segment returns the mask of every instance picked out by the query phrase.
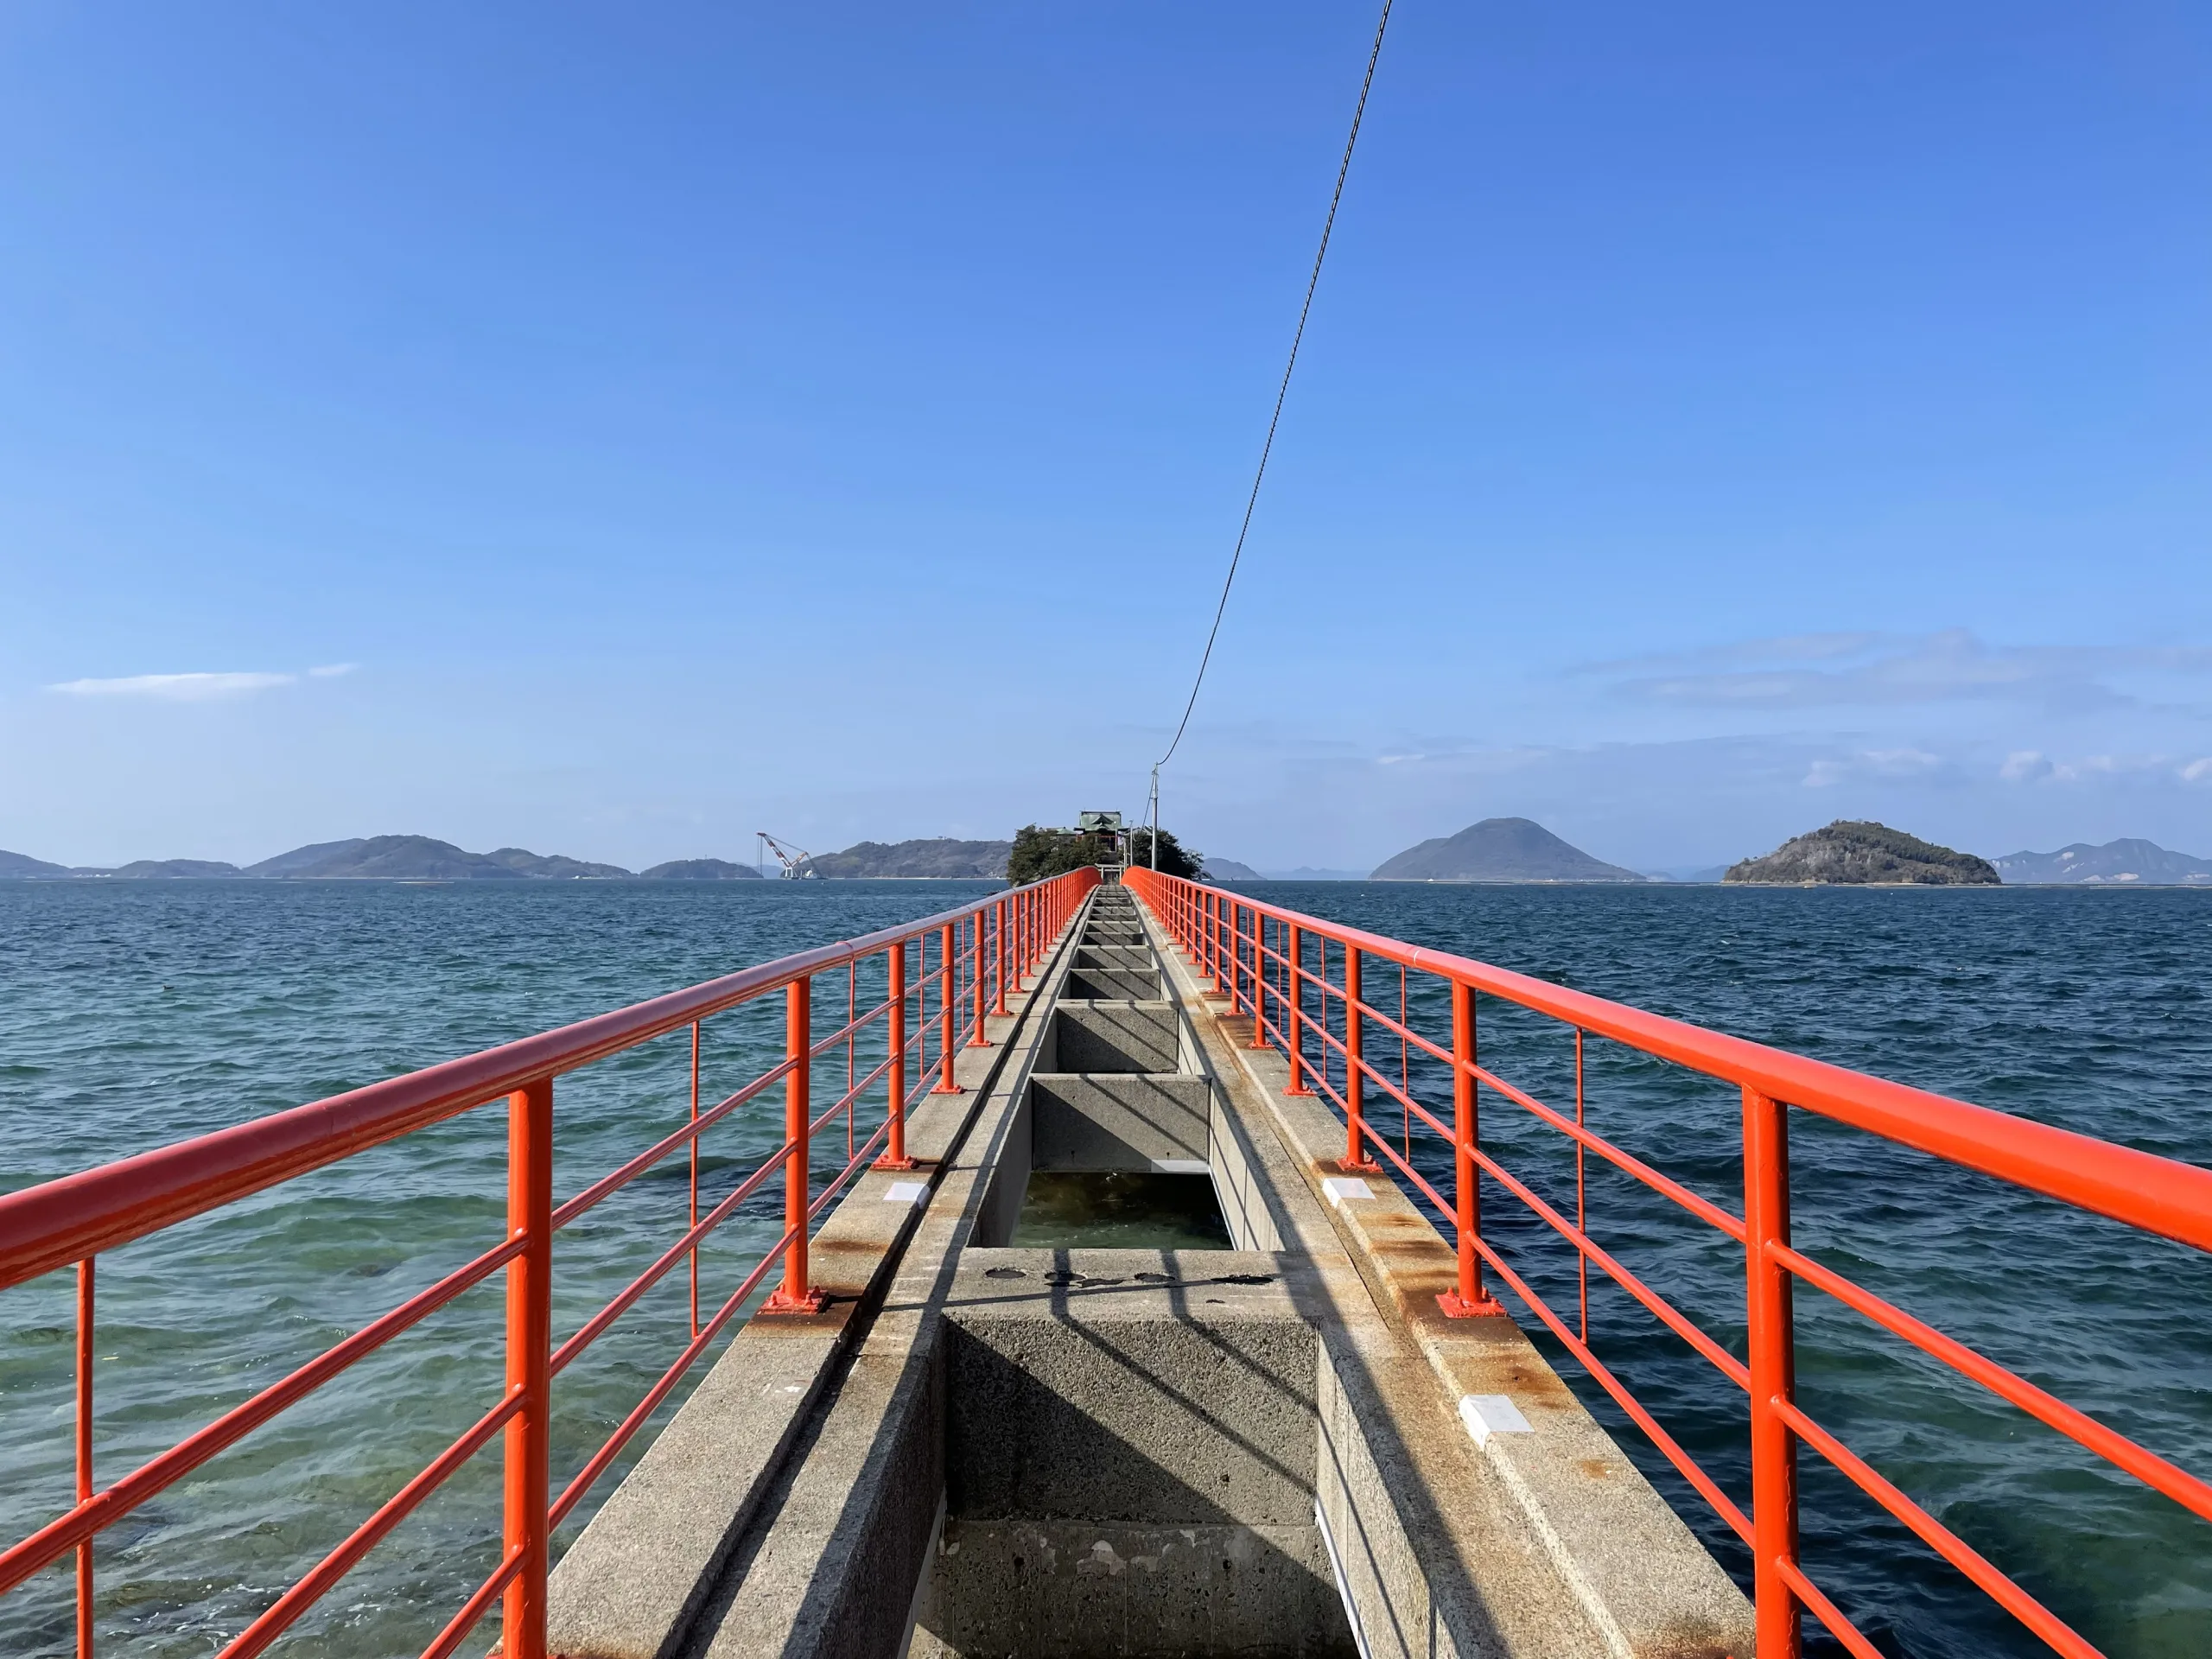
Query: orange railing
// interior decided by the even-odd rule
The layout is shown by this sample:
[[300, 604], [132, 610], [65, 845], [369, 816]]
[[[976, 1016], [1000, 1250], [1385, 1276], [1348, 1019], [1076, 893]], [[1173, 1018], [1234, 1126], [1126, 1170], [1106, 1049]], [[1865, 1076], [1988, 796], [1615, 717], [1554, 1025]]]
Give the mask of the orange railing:
[[[497, 1438], [505, 1440], [502, 1560], [424, 1651], [425, 1659], [444, 1659], [503, 1599], [500, 1652], [509, 1659], [543, 1659], [550, 1536], [782, 1259], [783, 1274], [762, 1313], [804, 1313], [820, 1305], [807, 1263], [810, 1233], [832, 1198], [864, 1166], [912, 1167], [904, 1147], [906, 1111], [924, 1092], [957, 1093], [954, 1066], [960, 1048], [989, 1046], [985, 1020], [1041, 960], [1099, 878], [1088, 868], [864, 938], [805, 951], [570, 1026], [0, 1197], [0, 1290], [73, 1265], [76, 1274], [75, 1505], [0, 1553], [0, 1598], [74, 1552], [79, 1659], [93, 1653], [93, 1539], [206, 1462], [500, 1269], [506, 1269], [505, 1390], [499, 1402], [219, 1650], [223, 1659], [245, 1659], [265, 1649], [430, 1495]], [[92, 1471], [95, 1260], [101, 1253], [502, 1098], [508, 1107], [507, 1225], [505, 1239], [130, 1472], [102, 1487]], [[687, 1026], [690, 1032], [690, 1115], [687, 1123], [556, 1205], [552, 1184], [555, 1079]], [[552, 1380], [681, 1262], [691, 1268], [690, 1341], [556, 1498], [551, 1495], [549, 1435]], [[691, 1160], [688, 1228], [643, 1273], [556, 1347], [550, 1325], [553, 1235], [665, 1158], [688, 1148]], [[783, 1058], [719, 1102], [701, 1109], [698, 1071], [702, 1022], [781, 989], [786, 997]], [[785, 1176], [784, 1231], [718, 1308], [702, 1319], [698, 1299], [699, 1245], [780, 1169]], [[783, 1143], [706, 1213], [699, 1213], [699, 1137], [779, 1081], [785, 1084]], [[818, 1187], [810, 1158], [811, 1139], [882, 1084], [883, 1118]], [[862, 1011], [851, 997], [841, 1027], [817, 1037], [810, 991], [815, 976], [838, 969], [849, 988], [881, 957], [883, 999]], [[824, 1111], [813, 1110], [810, 1084], [816, 1061], [842, 1047], [848, 1060], [846, 1090]], [[862, 1075], [849, 1062], [863, 1032], [882, 1044], [883, 1058]]]
[[[2096, 1649], [1806, 1413], [1795, 1397], [1793, 1282], [1806, 1282], [2205, 1519], [2212, 1519], [2212, 1486], [1790, 1246], [1788, 1113], [1791, 1106], [2201, 1250], [2212, 1250], [2212, 1172], [1739, 1039], [1453, 955], [1416, 947], [1220, 890], [1135, 868], [1124, 878], [1234, 1014], [1252, 1018], [1251, 1046], [1278, 1048], [1288, 1060], [1289, 1093], [1325, 1096], [1345, 1119], [1344, 1167], [1396, 1170], [1436, 1211], [1457, 1252], [1458, 1287], [1438, 1300], [1452, 1317], [1503, 1312], [1484, 1287], [1485, 1264], [1532, 1311], [1752, 1552], [1758, 1659], [1793, 1659], [1806, 1608], [1858, 1659], [1878, 1659], [1878, 1649], [1807, 1575], [1798, 1560], [1797, 1445], [1807, 1444], [2055, 1650], [2075, 1659], [2101, 1659]], [[1598, 1037], [1738, 1086], [1742, 1103], [1743, 1215], [1732, 1214], [1588, 1129], [1582, 1084], [1584, 1037]], [[1587, 1273], [1594, 1264], [1748, 1395], [1751, 1506], [1746, 1515], [1589, 1347]], [[1600, 1158], [1745, 1247], [1745, 1357], [1739, 1360], [1587, 1234], [1584, 1155]], [[1572, 1116], [1501, 1077], [1478, 1057], [1477, 996], [1489, 995], [1555, 1020], [1573, 1033], [1576, 1094]], [[1483, 1236], [1478, 1171], [1574, 1248], [1580, 1316], [1573, 1321], [1541, 1296]], [[1570, 1141], [1577, 1185], [1573, 1220], [1484, 1149], [1478, 1108], [1485, 1090]], [[1370, 961], [1431, 977], [1450, 988], [1449, 1047], [1421, 1033], [1406, 1013], [1367, 1000], [1361, 970]], [[1450, 1144], [1454, 1171], [1448, 1192], [1439, 1191], [1365, 1115], [1373, 1090]], [[1363, 1050], [1370, 1029], [1449, 1070], [1453, 1103], [1448, 1125]]]

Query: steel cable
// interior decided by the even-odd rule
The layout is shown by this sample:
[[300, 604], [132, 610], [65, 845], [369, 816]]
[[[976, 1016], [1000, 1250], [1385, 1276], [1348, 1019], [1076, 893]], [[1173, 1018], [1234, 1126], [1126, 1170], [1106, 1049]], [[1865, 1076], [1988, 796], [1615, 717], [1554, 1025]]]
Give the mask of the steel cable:
[[1174, 737], [1154, 768], [1165, 766], [1179, 747], [1208, 667], [1248, 535], [1338, 210], [1391, 10], [1392, 0], [1383, 0], [1366, 68], [1289, 353], [1230, 562], [1198, 669]]

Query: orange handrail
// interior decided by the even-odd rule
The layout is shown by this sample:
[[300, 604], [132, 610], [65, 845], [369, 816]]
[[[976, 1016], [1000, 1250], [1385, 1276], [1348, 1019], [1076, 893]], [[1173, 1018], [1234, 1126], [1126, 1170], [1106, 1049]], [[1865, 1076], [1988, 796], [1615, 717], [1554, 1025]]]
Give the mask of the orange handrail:
[[[1322, 1094], [1347, 1122], [1347, 1166], [1368, 1166], [1370, 1147], [1430, 1203], [1459, 1256], [1458, 1287], [1440, 1300], [1451, 1316], [1496, 1310], [1482, 1283], [1486, 1266], [1541, 1319], [1751, 1549], [1759, 1659], [1795, 1659], [1807, 1609], [1856, 1656], [1876, 1652], [1797, 1560], [1796, 1446], [1808, 1444], [2060, 1654], [2096, 1659], [2098, 1650], [1803, 1412], [1794, 1398], [1792, 1285], [1809, 1284], [2202, 1517], [2212, 1520], [2212, 1486], [1790, 1247], [1787, 1112], [1795, 1106], [2155, 1235], [2212, 1250], [2212, 1172], [1738, 1039], [1485, 964], [1141, 868], [1123, 878], [1234, 1013], [1252, 1019], [1251, 1046], [1283, 1051], [1292, 1091]], [[1745, 1214], [1734, 1217], [1586, 1128], [1582, 1094], [1582, 1039], [1586, 1033], [1729, 1082], [1742, 1092]], [[1586, 1281], [1592, 1266], [1611, 1277], [1749, 1395], [1753, 1505], [1745, 1516], [1589, 1348]], [[1745, 1246], [1748, 1363], [1738, 1361], [1588, 1236], [1584, 1211], [1583, 1158], [1593, 1153]], [[1576, 1099], [1571, 1118], [1482, 1064], [1474, 1043], [1475, 994], [1491, 995], [1565, 1024], [1575, 1032]], [[1487, 1175], [1575, 1249], [1580, 1306], [1576, 1324], [1547, 1303], [1481, 1235], [1476, 1174]], [[1576, 1216], [1571, 1222], [1482, 1147], [1476, 1103], [1488, 1090], [1567, 1138], [1576, 1152]], [[1361, 959], [1374, 958], [1441, 980], [1452, 988], [1452, 1032], [1449, 1049], [1363, 996]], [[1448, 1126], [1363, 1053], [1361, 1035], [1376, 1025], [1452, 1070], [1455, 1112]], [[1368, 1090], [1387, 1094], [1453, 1147], [1452, 1192], [1441, 1192], [1363, 1116]], [[1318, 1020], [1304, 1006], [1309, 987], [1321, 1000]], [[1340, 955], [1338, 978], [1329, 976], [1330, 946]]]
[[[496, 1439], [505, 1440], [503, 1559], [425, 1651], [425, 1659], [452, 1654], [496, 1600], [504, 1600], [501, 1650], [510, 1659], [543, 1659], [550, 1536], [780, 1261], [784, 1276], [763, 1313], [810, 1311], [819, 1305], [806, 1262], [808, 1236], [831, 1200], [885, 1146], [884, 1166], [906, 1168], [904, 1120], [935, 1074], [950, 1086], [956, 1048], [990, 1045], [986, 1020], [1053, 946], [1100, 876], [1088, 868], [915, 922], [792, 955], [592, 1019], [0, 1197], [0, 1291], [73, 1263], [78, 1272], [76, 1504], [0, 1552], [0, 1595], [75, 1550], [79, 1659], [93, 1653], [92, 1541], [98, 1534], [429, 1315], [504, 1268], [507, 1274], [507, 1388], [499, 1401], [222, 1649], [223, 1659], [245, 1659], [264, 1649], [444, 1481]], [[508, 1228], [504, 1240], [121, 1478], [98, 1487], [92, 1469], [94, 1262], [99, 1254], [503, 1097], [509, 1105]], [[688, 1026], [692, 1033], [688, 1122], [557, 1205], [551, 1191], [554, 1083], [558, 1077]], [[690, 1341], [556, 1498], [548, 1488], [550, 1399], [554, 1377], [677, 1264], [691, 1262]], [[550, 1319], [553, 1234], [679, 1147], [692, 1153], [687, 1231], [556, 1350]], [[784, 1057], [711, 1107], [700, 1104], [698, 1030], [703, 1020], [780, 989], [787, 995]], [[785, 1229], [719, 1309], [701, 1320], [696, 1281], [699, 1243], [778, 1173], [785, 1178]], [[782, 1144], [706, 1214], [699, 1213], [697, 1147], [702, 1133], [782, 1082], [787, 1117]], [[849, 1013], [842, 1028], [817, 1038], [809, 989], [816, 975], [841, 966], [849, 971]], [[848, 1160], [817, 1191], [808, 1154], [811, 1135], [842, 1115], [848, 1122]], [[842, 1046], [848, 1087], [817, 1115], [807, 1087], [814, 1061]], [[855, 1007], [858, 963], [886, 957], [886, 999], [865, 1012]], [[887, 1057], [863, 1077], [853, 1064], [857, 1035], [882, 1021]], [[883, 1083], [884, 1120], [857, 1145], [850, 1128], [858, 1102]]]

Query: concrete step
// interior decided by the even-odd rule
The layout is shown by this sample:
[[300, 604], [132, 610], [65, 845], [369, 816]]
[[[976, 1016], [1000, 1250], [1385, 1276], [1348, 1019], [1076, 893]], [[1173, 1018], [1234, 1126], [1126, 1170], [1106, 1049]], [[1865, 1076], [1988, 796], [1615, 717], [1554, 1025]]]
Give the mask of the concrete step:
[[1154, 1001], [1163, 999], [1163, 984], [1157, 967], [1147, 971], [1078, 966], [1071, 968], [1060, 989], [1060, 998], [1068, 1001], [1115, 1000]]
[[1159, 1000], [1066, 1001], [1055, 1007], [1038, 1055], [1038, 1069], [1049, 1072], [1172, 1072], [1179, 1070], [1179, 1033], [1172, 1004]]
[[946, 1511], [960, 1518], [1073, 1517], [1135, 1522], [1311, 1525], [1314, 1495], [1318, 1344], [1274, 1256], [1255, 1253], [971, 1249], [963, 1252], [947, 1313], [953, 1338], [945, 1350]]
[[1156, 955], [1149, 946], [1119, 944], [1093, 944], [1086, 941], [1078, 944], [1073, 955], [1073, 964], [1078, 968], [1116, 969], [1141, 972], [1155, 971], [1159, 965]]
[[1141, 949], [1148, 947], [1148, 943], [1141, 929], [1133, 925], [1120, 925], [1110, 923], [1097, 923], [1087, 926], [1078, 941], [1079, 947], [1115, 946]]
[[1030, 1084], [1033, 1167], [1043, 1171], [1150, 1171], [1163, 1163], [1203, 1162], [1208, 1158], [1211, 1089], [1205, 1077], [1179, 1073], [1033, 1074]]

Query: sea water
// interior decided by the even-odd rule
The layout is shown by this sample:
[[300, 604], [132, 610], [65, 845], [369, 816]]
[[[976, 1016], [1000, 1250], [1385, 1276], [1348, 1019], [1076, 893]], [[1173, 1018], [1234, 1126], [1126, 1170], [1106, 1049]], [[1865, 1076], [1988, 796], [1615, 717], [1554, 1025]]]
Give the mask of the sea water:
[[[991, 888], [963, 883], [491, 884], [0, 883], [0, 1185], [19, 1187], [596, 1013], [784, 953], [945, 909]], [[2212, 894], [2171, 890], [1819, 891], [1269, 884], [1266, 899], [2168, 1156], [2212, 1164]], [[495, 1104], [111, 1254], [99, 1268], [96, 1466], [111, 1480], [498, 1240], [504, 1211], [505, 1113]], [[2200, 1255], [1944, 1167], [1801, 1112], [1791, 1114], [1794, 1224], [1800, 1248], [2191, 1470], [2212, 1473], [2212, 1266]], [[2175, 1659], [2212, 1652], [2212, 1529], [1824, 1298], [1798, 1291], [1799, 1393], [1811, 1414], [2115, 1659]], [[499, 1397], [503, 1314], [496, 1281], [410, 1332], [101, 1536], [98, 1615], [106, 1652], [211, 1654]], [[1887, 1653], [1946, 1659], [2045, 1649], [1807, 1451], [1802, 1549], [1808, 1569]], [[495, 1446], [404, 1523], [297, 1627], [291, 1650], [345, 1656], [413, 1654], [498, 1560], [499, 1460]], [[0, 1295], [0, 1541], [19, 1538], [70, 1503], [72, 1279], [62, 1273]], [[1590, 1041], [1583, 1062], [1592, 1126], [1717, 1202], [1740, 1208], [1738, 1101], [1724, 1086]], [[1748, 1501], [1740, 1392], [1593, 1274], [1592, 1345], [1738, 1502]], [[1591, 1232], [1740, 1355], [1741, 1250], [1592, 1158], [1586, 1173]], [[689, 1108], [689, 1034], [679, 1033], [563, 1082], [556, 1095], [556, 1193], [563, 1196], [683, 1122]], [[556, 1491], [689, 1338], [688, 1278], [680, 1268], [556, 1383]], [[679, 1155], [559, 1236], [556, 1334], [572, 1329], [683, 1231], [689, 1167]], [[1572, 1037], [1484, 997], [1478, 1015], [1484, 1063], [1571, 1112]], [[1484, 1230], [1540, 1294], [1577, 1319], [1573, 1256], [1505, 1192], [1485, 1187]], [[1484, 1147], [1570, 1214], [1575, 1172], [1560, 1137], [1485, 1093]], [[0, 1602], [0, 1654], [70, 1652], [70, 1576], [64, 1562]], [[1747, 1566], [1734, 1537], [1553, 1344], [1560, 1369], [1732, 1572]], [[780, 1001], [709, 1022], [701, 1063], [709, 1101], [773, 1061]], [[702, 1302], [711, 1312], [781, 1230], [774, 1185], [746, 1205], [703, 1252]], [[701, 1185], [709, 1203], [779, 1143], [781, 1101], [766, 1099], [710, 1134]], [[1417, 982], [1405, 991], [1416, 1028], [1442, 1033], [1442, 1001]], [[1403, 1073], [1413, 1093], [1440, 1112], [1447, 1093], [1413, 1052]], [[1433, 1179], [1449, 1161], [1414, 1122], [1403, 1143]], [[556, 1540], [565, 1544], [644, 1445], [642, 1437]], [[1369, 967], [1369, 999], [1395, 999], [1396, 976]], [[1369, 1033], [1370, 1060], [1395, 1066], [1395, 1046]]]

